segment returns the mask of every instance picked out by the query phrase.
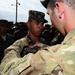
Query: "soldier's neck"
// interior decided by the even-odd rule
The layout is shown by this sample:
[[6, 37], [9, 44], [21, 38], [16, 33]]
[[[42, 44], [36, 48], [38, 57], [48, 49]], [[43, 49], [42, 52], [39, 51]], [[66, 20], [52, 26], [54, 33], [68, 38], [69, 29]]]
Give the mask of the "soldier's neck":
[[30, 37], [33, 41], [38, 42], [39, 42], [39, 37], [32, 35], [30, 35]]

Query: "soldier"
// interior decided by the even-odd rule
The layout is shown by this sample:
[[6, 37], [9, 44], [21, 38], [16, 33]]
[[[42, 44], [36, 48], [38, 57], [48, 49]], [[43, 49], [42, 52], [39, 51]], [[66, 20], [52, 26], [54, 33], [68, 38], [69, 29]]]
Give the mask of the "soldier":
[[[1, 64], [1, 75], [75, 75], [75, 15], [74, 17], [75, 13], [75, 0], [41, 0], [43, 1], [42, 3], [47, 9], [51, 19], [51, 21], [53, 24], [62, 34], [66, 35], [65, 39], [64, 40], [61, 44], [52, 46], [50, 48], [50, 46], [40, 50], [37, 53], [33, 54], [31, 53], [27, 55], [22, 58], [18, 57], [17, 52], [11, 50], [10, 52], [5, 55], [5, 58]], [[8, 63], [5, 64], [5, 60], [7, 59]], [[10, 57], [7, 56], [12, 56], [13, 54], [13, 56], [11, 60]]]
[[28, 32], [28, 28], [25, 22], [18, 22], [17, 24], [18, 28], [19, 29], [15, 31], [14, 34], [14, 39], [15, 41], [22, 38], [26, 36]]
[[[21, 54], [22, 57], [27, 54], [30, 53], [35, 53], [39, 50], [37, 49], [43, 46], [42, 45], [45, 46], [46, 46], [46, 41], [42, 38], [40, 36], [42, 32], [44, 27], [44, 23], [45, 23], [48, 21], [44, 19], [45, 14], [43, 12], [32, 10], [29, 11], [29, 16], [27, 24], [28, 29], [28, 33], [26, 37], [26, 38], [28, 45], [26, 45], [24, 46], [22, 51]], [[35, 47], [33, 46], [35, 43]], [[37, 46], [38, 44], [38, 48]], [[43, 44], [44, 44], [45, 45], [43, 45]]]
[[7, 33], [9, 26], [9, 24], [7, 20], [1, 19], [0, 22], [0, 64], [2, 59], [3, 59], [4, 55], [4, 50], [14, 42], [14, 37], [10, 34]]

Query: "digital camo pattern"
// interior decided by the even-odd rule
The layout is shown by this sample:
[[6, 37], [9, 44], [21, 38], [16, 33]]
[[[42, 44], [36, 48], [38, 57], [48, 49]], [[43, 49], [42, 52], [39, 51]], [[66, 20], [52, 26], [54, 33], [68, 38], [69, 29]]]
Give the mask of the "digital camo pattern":
[[[8, 53], [7, 53], [0, 66], [0, 71], [1, 75], [75, 75], [75, 30], [74, 30], [72, 31], [67, 35], [62, 43], [62, 44], [57, 45], [53, 46], [49, 47], [51, 46], [42, 49], [40, 50], [35, 54], [31, 53], [27, 55], [22, 58], [20, 58], [19, 53], [18, 54], [17, 49], [18, 49], [20, 48], [16, 48], [16, 52], [15, 49], [12, 50]], [[11, 46], [10, 48], [11, 50], [13, 46]], [[22, 46], [21, 47], [22, 49]]]

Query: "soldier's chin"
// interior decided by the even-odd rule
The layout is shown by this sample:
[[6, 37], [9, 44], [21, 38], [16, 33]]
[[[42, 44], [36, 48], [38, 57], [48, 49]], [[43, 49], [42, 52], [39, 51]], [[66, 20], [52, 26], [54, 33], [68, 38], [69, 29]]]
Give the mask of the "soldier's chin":
[[40, 35], [42, 32], [40, 31], [36, 34]]
[[36, 37], [40, 36], [40, 34], [36, 34]]

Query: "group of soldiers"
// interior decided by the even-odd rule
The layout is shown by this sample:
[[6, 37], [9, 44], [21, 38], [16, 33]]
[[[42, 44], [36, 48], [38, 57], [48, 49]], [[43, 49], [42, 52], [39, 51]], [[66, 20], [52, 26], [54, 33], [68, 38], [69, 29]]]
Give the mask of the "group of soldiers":
[[[42, 43], [46, 44], [47, 45], [51, 45], [49, 46], [61, 43], [64, 38], [65, 37], [61, 35], [60, 32], [57, 31], [57, 29], [55, 29], [55, 27], [49, 24], [44, 24], [44, 23], [43, 21], [42, 27], [38, 27], [39, 30], [36, 31], [38, 32], [34, 31], [36, 28], [32, 29], [34, 28], [31, 28], [34, 27], [34, 24], [31, 25], [33, 26], [31, 27], [28, 26], [29, 22], [31, 22], [31, 17], [32, 19], [33, 20], [37, 22], [35, 24], [39, 25], [38, 24], [40, 23], [38, 19], [37, 21], [37, 17], [40, 16], [40, 19], [45, 19], [41, 17], [46, 15], [45, 14], [41, 12], [30, 10], [29, 13], [29, 19], [27, 23], [25, 22], [19, 22], [15, 24], [12, 23], [14, 22], [9, 22], [6, 20], [2, 20], [4, 19], [0, 20], [0, 29], [1, 27], [0, 31], [1, 35], [0, 33], [0, 56], [1, 54], [0, 59], [0, 63], [1, 61], [4, 56], [4, 50], [11, 45], [17, 40], [22, 39], [20, 38], [27, 37], [25, 38], [29, 39], [28, 44], [30, 45], [34, 45], [36, 42], [32, 36], [31, 38], [31, 33], [36, 37], [37, 37], [38, 40]], [[38, 51], [37, 47], [31, 48], [30, 48], [27, 46], [26, 45], [23, 49], [22, 54], [21, 52], [21, 56], [25, 56], [24, 55], [29, 53], [30, 52], [34, 53]], [[3, 37], [5, 37], [5, 41], [4, 38]], [[34, 23], [33, 21], [32, 23]], [[47, 20], [46, 21], [47, 23]], [[40, 34], [37, 34], [38, 33]], [[42, 38], [39, 38], [40, 37]]]

